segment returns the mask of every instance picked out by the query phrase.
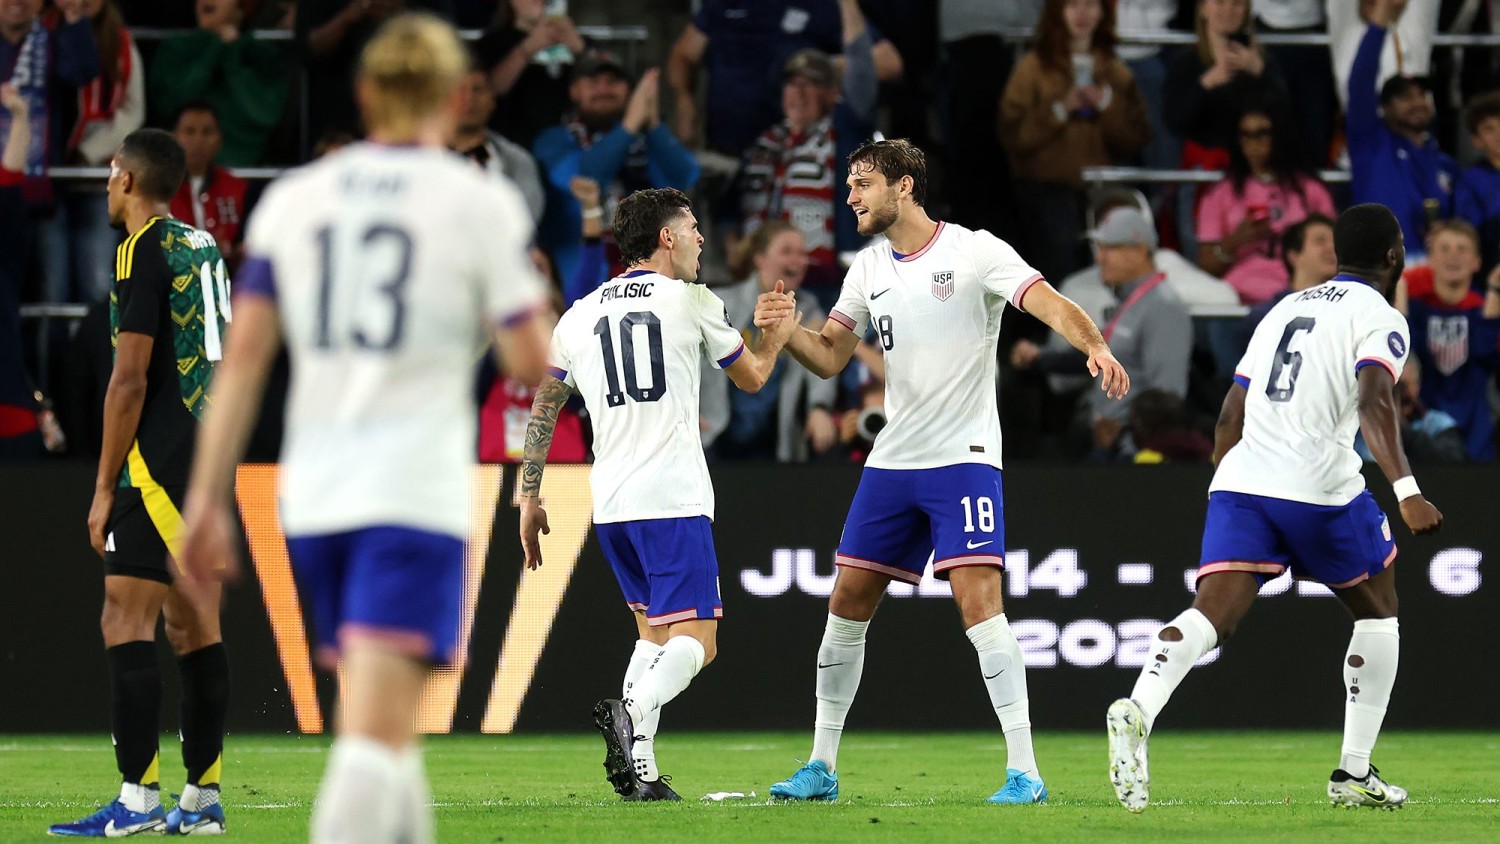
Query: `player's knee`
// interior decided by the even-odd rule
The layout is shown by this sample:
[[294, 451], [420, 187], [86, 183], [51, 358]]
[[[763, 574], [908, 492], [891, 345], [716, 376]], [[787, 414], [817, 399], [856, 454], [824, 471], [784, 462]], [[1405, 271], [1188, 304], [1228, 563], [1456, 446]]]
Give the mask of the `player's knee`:
[[705, 668], [715, 660], [717, 653], [716, 637], [711, 635], [707, 637], [699, 639], [704, 651], [704, 657], [703, 666]]

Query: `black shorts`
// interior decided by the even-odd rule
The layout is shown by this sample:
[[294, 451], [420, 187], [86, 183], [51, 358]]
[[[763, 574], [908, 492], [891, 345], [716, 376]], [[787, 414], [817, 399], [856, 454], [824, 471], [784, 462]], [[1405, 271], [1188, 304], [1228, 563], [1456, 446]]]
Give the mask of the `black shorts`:
[[180, 571], [172, 555], [183, 535], [182, 507], [185, 499], [185, 487], [166, 487], [149, 483], [141, 487], [118, 488], [106, 532], [104, 564], [106, 575], [130, 576], [170, 584]]

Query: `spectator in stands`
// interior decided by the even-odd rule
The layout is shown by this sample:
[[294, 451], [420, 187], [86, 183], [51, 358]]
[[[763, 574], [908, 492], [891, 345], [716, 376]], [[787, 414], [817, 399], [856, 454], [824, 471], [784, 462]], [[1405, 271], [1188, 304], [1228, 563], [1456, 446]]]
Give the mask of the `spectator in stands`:
[[186, 153], [187, 175], [171, 203], [171, 215], [213, 235], [231, 273], [238, 266], [243, 224], [248, 214], [247, 197], [248, 183], [219, 164], [223, 135], [215, 107], [207, 99], [187, 103], [182, 107], [173, 125], [174, 135]]
[[[99, 58], [90, 22], [84, 14], [83, 0], [59, 0], [62, 19], [43, 20], [41, 0], [13, 0], [0, 4], [0, 75], [0, 83], [10, 83], [25, 100], [31, 143], [26, 152], [22, 188], [28, 207], [27, 230], [52, 212], [52, 186], [46, 175], [48, 163], [60, 163], [69, 134], [60, 114], [70, 110], [78, 88], [88, 84], [99, 75]], [[0, 134], [6, 133], [13, 118], [9, 110], [0, 125]], [[29, 249], [34, 241], [29, 232], [24, 239]], [[65, 277], [51, 283], [66, 284]]]
[[1389, 79], [1396, 76], [1425, 77], [1430, 73], [1433, 37], [1438, 27], [1441, 0], [1325, 0], [1330, 48], [1337, 95], [1347, 114], [1349, 86], [1356, 56], [1370, 24], [1379, 21], [1382, 28], [1393, 31], [1395, 36], [1383, 44], [1379, 55], [1378, 66], [1371, 88], [1376, 91]]
[[[1267, 46], [1266, 52], [1273, 59], [1286, 80], [1295, 82], [1287, 86], [1291, 109], [1303, 142], [1304, 157], [1298, 163], [1313, 170], [1328, 165], [1338, 102], [1335, 94], [1330, 53], [1318, 48], [1300, 44]], [[1323, 0], [1255, 0], [1254, 11], [1260, 33], [1312, 36], [1327, 34], [1327, 22]], [[1348, 5], [1348, 0], [1341, 0], [1342, 5]]]
[[580, 258], [572, 275], [561, 278], [565, 307], [571, 307], [574, 302], [590, 293], [606, 280], [611, 269], [604, 240], [607, 228], [603, 219], [603, 200], [599, 183], [587, 177], [577, 176], [570, 180], [569, 189], [579, 208], [582, 244]]
[[[1146, 214], [1134, 207], [1118, 207], [1109, 211], [1097, 228], [1087, 235], [1094, 244], [1100, 278], [1109, 289], [1109, 298], [1097, 315], [1103, 325], [1102, 333], [1117, 357], [1132, 375], [1132, 398], [1155, 387], [1180, 397], [1186, 394], [1194, 326], [1187, 306], [1154, 261], [1158, 235]], [[1112, 401], [1099, 390], [1087, 390], [1092, 440], [1096, 457], [1106, 457], [1117, 452], [1131, 401]], [[1020, 340], [1012, 350], [1011, 363], [1017, 370], [1037, 369], [1050, 375], [1083, 375], [1085, 361], [1083, 355], [1050, 346], [1045, 352], [1034, 344]]]
[[[286, 57], [276, 45], [256, 39], [243, 30], [240, 6], [232, 0], [196, 0], [197, 29], [167, 38], [158, 46], [151, 67], [151, 107], [157, 124], [168, 124], [190, 102], [204, 100], [212, 105], [221, 129], [222, 147], [218, 161], [229, 168], [262, 164], [267, 140], [281, 119], [289, 86]], [[321, 105], [311, 102], [309, 114], [314, 116]], [[352, 102], [351, 91], [343, 91], [343, 101]]]
[[1337, 259], [1333, 240], [1334, 218], [1323, 213], [1312, 212], [1299, 222], [1287, 227], [1280, 237], [1280, 255], [1289, 279], [1289, 285], [1253, 307], [1242, 322], [1234, 348], [1225, 352], [1233, 360], [1219, 360], [1222, 371], [1230, 372], [1247, 348], [1254, 331], [1266, 314], [1285, 297], [1325, 282], [1337, 273]]
[[[487, 355], [484, 365], [489, 383], [479, 408], [478, 459], [486, 463], [520, 463], [524, 455], [525, 438], [537, 387], [499, 372]], [[554, 436], [548, 455], [549, 463], [588, 463], [589, 451], [583, 418], [579, 412], [582, 403], [574, 399], [559, 410]], [[546, 305], [549, 326], [554, 326], [561, 312], [560, 303], [554, 300]]]
[[26, 251], [24, 240], [27, 214], [21, 188], [30, 142], [29, 102], [13, 84], [0, 85], [0, 105], [6, 112], [5, 129], [0, 130], [0, 462], [37, 458], [43, 453], [36, 403], [25, 371], [19, 309], [20, 293], [25, 270]]
[[[64, 111], [77, 117], [66, 139], [62, 162], [83, 166], [106, 166], [127, 134], [145, 123], [145, 71], [131, 35], [113, 2], [106, 0], [83, 0], [82, 7], [97, 47], [101, 71], [91, 82], [77, 89], [75, 107]], [[43, 223], [40, 231], [46, 281], [44, 296], [49, 301], [98, 301], [109, 294], [113, 253], [121, 237], [109, 224], [105, 196], [96, 183], [74, 181], [56, 185], [56, 212]]]
[[[808, 48], [835, 55], [868, 29], [875, 72], [879, 80], [894, 80], [902, 75], [902, 60], [894, 45], [867, 24], [856, 0], [706, 0], [673, 47], [666, 76], [675, 101], [675, 127], [684, 142], [696, 145], [701, 136], [709, 149], [737, 157], [754, 143], [760, 132], [783, 117], [781, 106], [782, 82], [777, 73], [792, 55]], [[696, 93], [696, 72], [707, 63], [706, 132], [700, 129]]]
[[[1119, 44], [1116, 49], [1118, 56], [1129, 67], [1144, 100], [1151, 125], [1151, 136], [1141, 153], [1145, 166], [1164, 169], [1178, 166], [1180, 159], [1180, 140], [1166, 125], [1164, 115], [1165, 86], [1167, 75], [1166, 55], [1162, 46], [1155, 44]], [[1116, 25], [1119, 31], [1158, 32], [1167, 30], [1178, 11], [1178, 0], [1116, 0]]]
[[1136, 449], [1132, 462], [1144, 464], [1208, 462], [1213, 451], [1213, 445], [1205, 434], [1190, 427], [1183, 397], [1161, 388], [1154, 388], [1143, 391], [1133, 398], [1128, 416], [1128, 430]]
[[1396, 216], [1405, 235], [1409, 257], [1420, 257], [1432, 224], [1451, 215], [1458, 165], [1441, 149], [1430, 132], [1435, 113], [1430, 84], [1425, 78], [1396, 75], [1377, 87], [1380, 56], [1390, 27], [1405, 4], [1382, 0], [1376, 3], [1354, 59], [1349, 81], [1346, 132], [1351, 168], [1352, 201], [1356, 203], [1374, 202], [1386, 205]]
[[547, 15], [545, 0], [499, 0], [495, 19], [476, 45], [479, 65], [489, 73], [490, 84], [499, 102], [491, 121], [491, 128], [529, 150], [541, 131], [557, 124], [567, 109], [570, 67], [588, 46], [571, 19], [564, 15]]
[[857, 220], [847, 206], [846, 157], [872, 133], [877, 90], [867, 31], [861, 31], [846, 45], [841, 98], [836, 66], [832, 58], [812, 48], [795, 53], [783, 68], [783, 119], [764, 131], [745, 154], [730, 195], [736, 199], [739, 237], [750, 235], [769, 220], [786, 219], [796, 226], [806, 238], [811, 258], [806, 290], [830, 308], [842, 282], [840, 254], [857, 251], [867, 241], [857, 232]]
[[465, 108], [455, 125], [448, 147], [473, 161], [488, 174], [507, 177], [519, 188], [531, 213], [533, 223], [540, 223], [545, 206], [545, 195], [535, 160], [526, 149], [489, 129], [491, 115], [496, 106], [489, 75], [476, 65], [466, 76], [464, 87], [468, 93]]
[[1017, 190], [1027, 198], [1028, 213], [1023, 220], [1028, 260], [1044, 277], [1060, 279], [1086, 265], [1081, 246], [1086, 200], [1083, 191], [1082, 168], [1123, 163], [1143, 146], [1151, 132], [1144, 101], [1128, 67], [1115, 56], [1114, 7], [1103, 0], [1048, 0], [1038, 24], [1032, 50], [1021, 59], [1007, 84], [1001, 104], [1000, 135], [1011, 155], [1013, 170], [1024, 180]]
[[[1489, 402], [1489, 385], [1500, 365], [1500, 279], [1492, 279], [1484, 297], [1473, 290], [1473, 278], [1480, 268], [1479, 236], [1472, 226], [1462, 220], [1442, 221], [1435, 226], [1429, 244], [1430, 289], [1412, 279], [1405, 279], [1408, 292], [1405, 308], [1411, 330], [1412, 356], [1420, 361], [1423, 373], [1421, 395], [1424, 406], [1451, 414], [1464, 434], [1467, 450], [1473, 461], [1495, 460], [1495, 422]], [[1398, 290], [1397, 305], [1403, 298]]]
[[1195, 21], [1197, 36], [1196, 49], [1184, 48], [1172, 58], [1166, 88], [1165, 118], [1168, 125], [1185, 140], [1183, 159], [1184, 166], [1220, 169], [1228, 164], [1229, 150], [1237, 140], [1237, 118], [1244, 103], [1285, 97], [1285, 85], [1277, 67], [1261, 50], [1255, 38], [1248, 0], [1198, 0]]
[[1480, 233], [1482, 265], [1486, 269], [1500, 265], [1500, 90], [1477, 96], [1469, 103], [1466, 116], [1473, 146], [1482, 156], [1479, 162], [1465, 170], [1460, 177], [1455, 194], [1455, 214], [1468, 222]]
[[1237, 289], [1243, 303], [1254, 305], [1285, 289], [1290, 279], [1280, 253], [1281, 234], [1313, 213], [1332, 216], [1336, 213], [1330, 193], [1304, 166], [1293, 138], [1294, 134], [1290, 115], [1278, 104], [1250, 104], [1239, 117], [1237, 142], [1232, 146], [1226, 177], [1205, 192], [1198, 207], [1198, 264], [1208, 273], [1222, 277]]
[[320, 137], [326, 130], [335, 129], [357, 133], [361, 130], [354, 100], [354, 71], [360, 52], [383, 22], [414, 4], [404, 0], [299, 0], [296, 15], [296, 37], [303, 54], [308, 83], [308, 137]]
[[[1421, 365], [1417, 356], [1410, 356], [1394, 389], [1400, 410], [1401, 442], [1409, 460], [1414, 464], [1433, 463], [1462, 464], [1470, 461], [1463, 433], [1452, 416], [1440, 410], [1428, 408], [1420, 398], [1422, 390]], [[1376, 462], [1361, 434], [1356, 435], [1355, 449], [1366, 463]]]
[[609, 52], [589, 51], [575, 66], [575, 76], [568, 92], [574, 107], [561, 123], [539, 134], [533, 149], [548, 187], [546, 210], [539, 232], [539, 246], [551, 253], [559, 278], [572, 279], [581, 258], [580, 206], [569, 190], [574, 176], [586, 176], [601, 185], [605, 198], [604, 219], [609, 219], [615, 200], [637, 189], [671, 187], [689, 191], [699, 176], [698, 164], [660, 119], [659, 72], [655, 69], [646, 70], [632, 92], [630, 74]]
[[[727, 397], [728, 420], [715, 443], [715, 454], [725, 459], [774, 459], [780, 462], [802, 462], [827, 453], [838, 444], [838, 429], [832, 412], [837, 396], [837, 380], [821, 380], [783, 355], [763, 389], [754, 395], [739, 390], [722, 378], [705, 381], [703, 415], [707, 426], [715, 426], [714, 405], [721, 397]], [[731, 324], [748, 336], [753, 329], [756, 299], [761, 293], [772, 291], [779, 279], [789, 291], [798, 289], [806, 279], [810, 263], [808, 245], [799, 227], [782, 220], [771, 220], [740, 242], [730, 261], [730, 272], [742, 281], [717, 290]], [[815, 331], [823, 325], [827, 315], [812, 298], [800, 303], [804, 324]]]

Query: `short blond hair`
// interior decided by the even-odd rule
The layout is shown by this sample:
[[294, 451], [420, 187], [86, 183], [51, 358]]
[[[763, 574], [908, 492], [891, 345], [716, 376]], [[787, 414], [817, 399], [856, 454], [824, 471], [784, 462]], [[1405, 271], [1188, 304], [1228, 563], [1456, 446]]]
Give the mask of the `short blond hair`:
[[428, 118], [441, 111], [469, 68], [468, 54], [451, 25], [430, 13], [403, 13], [383, 24], [361, 53], [357, 76], [361, 83], [369, 86], [369, 93], [363, 105], [366, 130], [411, 131]]

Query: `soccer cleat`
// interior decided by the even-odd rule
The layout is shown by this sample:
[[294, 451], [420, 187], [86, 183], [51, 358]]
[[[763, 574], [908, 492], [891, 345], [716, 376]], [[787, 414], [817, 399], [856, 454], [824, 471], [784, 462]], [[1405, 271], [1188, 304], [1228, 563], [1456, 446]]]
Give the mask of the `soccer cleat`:
[[127, 808], [118, 798], [91, 815], [71, 823], [53, 825], [48, 829], [49, 834], [57, 836], [119, 838], [141, 834], [162, 834], [166, 829], [166, 816], [161, 806], [157, 805], [150, 812], [134, 812]]
[[166, 835], [221, 835], [225, 833], [226, 825], [224, 812], [221, 803], [216, 800], [197, 812], [184, 811], [180, 803], [166, 814]]
[[1366, 778], [1356, 778], [1340, 768], [1331, 774], [1327, 789], [1328, 796], [1333, 805], [1351, 808], [1363, 806], [1380, 809], [1394, 810], [1404, 805], [1408, 795], [1404, 789], [1386, 782], [1380, 777], [1377, 769], [1372, 764]]
[[1110, 752], [1110, 779], [1118, 800], [1130, 812], [1139, 813], [1145, 810], [1149, 801], [1149, 782], [1147, 743], [1148, 737], [1144, 714], [1137, 703], [1130, 699], [1119, 699], [1109, 706], [1107, 717]]
[[681, 798], [670, 786], [671, 776], [664, 775], [655, 780], [635, 780], [633, 792], [623, 797], [626, 802], [656, 802], [660, 801], [675, 802], [680, 802]]
[[607, 777], [617, 793], [630, 800], [636, 785], [635, 767], [631, 751], [634, 741], [634, 736], [632, 720], [623, 702], [615, 699], [607, 699], [599, 702], [594, 709], [594, 721], [606, 744], [606, 756], [603, 764], [606, 770]]
[[839, 791], [837, 774], [829, 770], [822, 760], [814, 760], [804, 765], [786, 779], [770, 786], [770, 794], [772, 798], [790, 800], [834, 801], [838, 799]]
[[1007, 769], [1007, 780], [1001, 788], [987, 799], [987, 803], [1008, 805], [1041, 803], [1047, 801], [1048, 793], [1042, 780], [1015, 769]]

